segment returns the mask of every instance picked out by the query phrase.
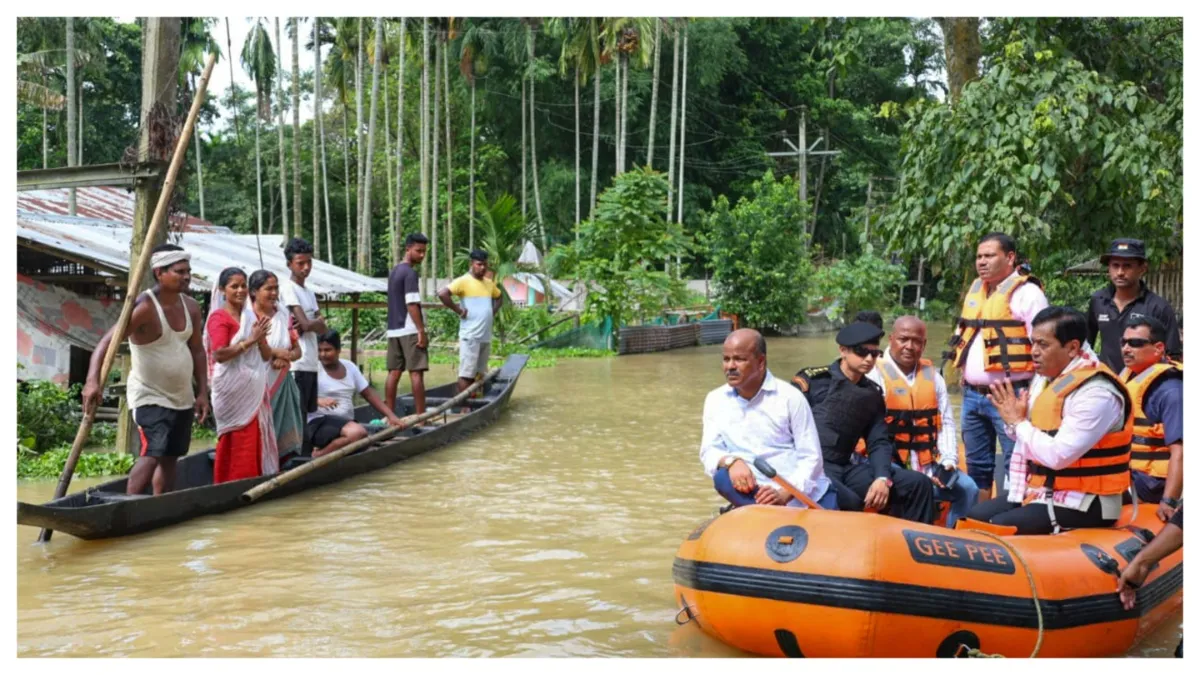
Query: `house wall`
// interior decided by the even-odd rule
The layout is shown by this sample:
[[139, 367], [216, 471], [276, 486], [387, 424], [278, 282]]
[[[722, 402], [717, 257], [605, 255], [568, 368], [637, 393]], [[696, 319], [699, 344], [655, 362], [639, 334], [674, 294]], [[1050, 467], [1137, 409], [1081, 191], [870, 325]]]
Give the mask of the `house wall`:
[[111, 326], [115, 325], [119, 317], [120, 303], [107, 298], [99, 299], [87, 298], [64, 288], [33, 280], [17, 273], [17, 377], [22, 380], [43, 379], [66, 385], [69, 379], [72, 346], [91, 351]]

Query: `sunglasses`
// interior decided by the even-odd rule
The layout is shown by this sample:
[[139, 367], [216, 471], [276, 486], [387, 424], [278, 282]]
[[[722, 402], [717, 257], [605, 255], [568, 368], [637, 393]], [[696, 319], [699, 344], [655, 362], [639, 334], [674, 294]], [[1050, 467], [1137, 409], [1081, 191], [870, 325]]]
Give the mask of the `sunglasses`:
[[864, 358], [871, 356], [877, 358], [881, 357], [884, 352], [880, 349], [874, 349], [861, 345], [851, 348], [851, 351], [859, 357]]
[[1154, 344], [1153, 340], [1145, 338], [1121, 338], [1121, 345], [1136, 348], [1142, 348], [1148, 345]]

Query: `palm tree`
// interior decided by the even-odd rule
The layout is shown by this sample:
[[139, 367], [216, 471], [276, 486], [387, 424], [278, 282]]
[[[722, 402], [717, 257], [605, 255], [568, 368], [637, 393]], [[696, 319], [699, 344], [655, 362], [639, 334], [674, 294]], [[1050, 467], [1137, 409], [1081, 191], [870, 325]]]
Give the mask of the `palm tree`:
[[396, 175], [397, 209], [390, 225], [391, 231], [391, 262], [394, 266], [400, 262], [402, 249], [400, 236], [401, 232], [401, 214], [403, 202], [403, 178], [404, 115], [405, 64], [407, 60], [406, 21], [402, 16], [399, 20], [400, 26], [398, 56], [399, 61], [398, 70], [397, 141], [396, 164], [397, 168]]
[[327, 248], [326, 261], [333, 263], [333, 250], [331, 228], [331, 215], [329, 203], [329, 195], [325, 135], [323, 124], [323, 101], [321, 51], [323, 25], [319, 17], [313, 16], [313, 36], [315, 64], [314, 75], [314, 92], [316, 124], [320, 140], [320, 153], [321, 171], [325, 212], [325, 227]]
[[467, 79], [471, 90], [470, 155], [468, 195], [469, 195], [469, 214], [468, 223], [469, 229], [468, 248], [474, 249], [475, 235], [475, 216], [476, 210], [475, 177], [476, 109], [476, 94], [477, 76], [486, 70], [488, 54], [494, 47], [496, 33], [481, 26], [478, 20], [467, 20], [460, 42], [461, 51], [459, 67], [461, 72]]
[[257, 194], [257, 207], [256, 212], [258, 233], [262, 235], [262, 181], [260, 135], [260, 120], [270, 120], [270, 82], [275, 77], [276, 61], [267, 32], [260, 19], [255, 19], [255, 23], [247, 37], [241, 53], [241, 61], [244, 69], [255, 83], [257, 104], [255, 119], [255, 151]]
[[[392, 155], [391, 146], [390, 100], [388, 82], [388, 70], [385, 65], [383, 69], [383, 81], [382, 85], [384, 114], [384, 141], [385, 145], [384, 160], [384, 166], [385, 182], [388, 194], [388, 231], [390, 236], [395, 216], [396, 205], [393, 184], [391, 178]], [[384, 56], [387, 57], [386, 21], [384, 27], [385, 36], [384, 41], [385, 45]]]
[[653, 49], [654, 66], [652, 84], [652, 92], [648, 136], [649, 134], [647, 153], [646, 166], [653, 168], [653, 162], [658, 91], [661, 59], [662, 18], [655, 18], [655, 35]]
[[[291, 27], [292, 51], [292, 64], [291, 73], [293, 137], [292, 142], [293, 160], [292, 164], [293, 178], [293, 202], [294, 232], [296, 236], [303, 236], [303, 228], [300, 165], [300, 123], [299, 110], [300, 106], [299, 61], [299, 19], [292, 16], [290, 23]], [[317, 239], [315, 246], [315, 252], [319, 257], [320, 243]]]
[[648, 67], [653, 44], [647, 45], [646, 36], [650, 34], [651, 23], [652, 19], [639, 17], [609, 19], [606, 23], [605, 36], [607, 50], [618, 55], [617, 94], [619, 114], [617, 148], [617, 174], [624, 173], [626, 160], [628, 105], [628, 82], [630, 61], [636, 58], [642, 67]]
[[[290, 235], [287, 204], [288, 204], [286, 187], [287, 183], [286, 170], [285, 136], [284, 130], [285, 126], [283, 104], [284, 99], [283, 84], [283, 69], [277, 69], [277, 118], [280, 198], [283, 234], [286, 240]], [[282, 61], [282, 44], [279, 18], [275, 17], [275, 29], [276, 45], [279, 50], [278, 55], [279, 60]]]
[[[319, 259], [322, 253], [321, 234], [320, 181], [318, 149], [320, 141], [318, 125], [315, 120], [321, 103], [319, 87], [319, 56], [318, 27], [314, 17], [312, 28], [312, 35], [313, 47], [316, 54], [314, 58], [313, 121], [310, 125], [312, 129], [312, 142], [310, 149], [312, 164], [312, 237], [314, 244], [314, 259]], [[294, 38], [294, 44], [299, 44], [299, 34]], [[328, 220], [328, 212], [325, 219]]]
[[365, 28], [363, 20], [360, 16], [357, 21], [357, 43], [355, 77], [356, 111], [355, 124], [355, 138], [358, 161], [356, 165], [357, 198], [356, 207], [357, 233], [357, 241], [360, 248], [357, 260], [365, 260], [366, 253], [361, 250], [363, 239], [362, 232], [365, 226], [362, 220], [363, 208], [363, 186], [365, 161], [362, 131], [363, 97], [362, 84], [364, 73]]
[[48, 168], [49, 153], [48, 110], [61, 111], [67, 102], [65, 96], [49, 87], [47, 78], [58, 69], [64, 50], [58, 48], [59, 27], [54, 26], [55, 19], [26, 17], [18, 19], [21, 26], [20, 31], [26, 34], [36, 33], [36, 51], [17, 54], [17, 102], [40, 108], [42, 112], [42, 143], [43, 169]]
[[[421, 109], [421, 145], [420, 149], [421, 159], [420, 183], [421, 229], [423, 233], [428, 232], [429, 200], [429, 109], [429, 59], [430, 55], [429, 34], [429, 18], [424, 18], [422, 29], [422, 54]], [[422, 265], [421, 280], [428, 279], [429, 263], [427, 259]], [[424, 285], [423, 293], [427, 295], [433, 292], [428, 283]]]
[[565, 74], [572, 69], [575, 91], [576, 144], [575, 173], [576, 213], [575, 222], [575, 236], [578, 241], [581, 210], [580, 186], [581, 182], [580, 112], [579, 87], [591, 77], [595, 80], [595, 85], [592, 185], [591, 200], [594, 209], [596, 189], [599, 130], [599, 39], [599, 20], [590, 18], [584, 19], [567, 19], [555, 18], [548, 21], [547, 31], [562, 41], [559, 62], [560, 73]]
[[[217, 43], [212, 37], [210, 30], [216, 19], [191, 17], [181, 19], [181, 52], [179, 62], [179, 70], [182, 84], [194, 95], [196, 88], [195, 79], [203, 69], [205, 53], [213, 53], [220, 57], [221, 52]], [[198, 120], [193, 131], [193, 143], [196, 153], [200, 216], [201, 220], [206, 220], [203, 173], [201, 129]]]
[[[682, 90], [680, 99], [681, 115], [680, 125], [679, 166], [678, 211], [677, 222], [682, 225], [683, 221], [684, 181], [684, 165], [686, 126], [686, 100], [688, 69], [688, 26], [687, 19], [684, 19], [683, 30]], [[677, 276], [681, 274], [681, 258], [677, 253], [675, 271]]]
[[680, 44], [678, 28], [676, 25], [674, 44], [673, 71], [670, 130], [668, 161], [668, 200], [666, 218], [669, 223], [673, 210], [675, 157], [678, 92]]
[[537, 74], [537, 60], [535, 54], [534, 25], [539, 19], [531, 18], [525, 20], [526, 24], [528, 57], [529, 97], [530, 104], [529, 117], [531, 163], [536, 211], [539, 232], [542, 245], [544, 251], [548, 249], [547, 238], [540, 197], [539, 181], [536, 150], [535, 109], [535, 81]]
[[366, 159], [364, 171], [363, 198], [363, 206], [361, 217], [358, 264], [360, 273], [369, 274], [371, 267], [371, 196], [373, 159], [378, 103], [380, 72], [383, 55], [383, 38], [382, 17], [376, 17], [374, 26], [375, 36], [372, 83], [367, 138]]
[[[66, 88], [67, 110], [67, 167], [75, 167], [78, 157], [76, 153], [77, 134], [76, 117], [76, 75], [75, 52], [75, 36], [74, 17], [66, 17]], [[76, 189], [70, 188], [68, 196], [68, 211], [70, 216], [76, 216]]]
[[447, 31], [443, 39], [442, 73], [445, 102], [446, 165], [447, 183], [446, 236], [446, 246], [448, 273], [448, 278], [454, 277], [453, 256], [453, 175], [451, 133], [451, 110], [449, 72], [449, 43], [455, 36], [454, 18], [450, 18], [447, 23]]
[[237, 145], [240, 146], [240, 125], [238, 112], [236, 103], [237, 99], [236, 80], [234, 76], [234, 62], [232, 56], [233, 53], [231, 39], [231, 35], [228, 17], [225, 17], [225, 22], [227, 37], [227, 46], [230, 57], [229, 63], [230, 67], [230, 85], [232, 92], [232, 99], [234, 102], [233, 108], [235, 128], [235, 132], [237, 140]]
[[438, 235], [439, 225], [438, 211], [439, 203], [439, 175], [438, 171], [439, 157], [439, 133], [440, 89], [439, 82], [440, 78], [441, 62], [443, 55], [440, 26], [434, 26], [438, 34], [435, 44], [435, 51], [433, 69], [432, 96], [432, 124], [431, 129], [432, 137], [431, 170], [430, 229], [430, 244], [433, 285], [436, 286], [440, 271], [439, 265], [438, 244], [439, 239]]

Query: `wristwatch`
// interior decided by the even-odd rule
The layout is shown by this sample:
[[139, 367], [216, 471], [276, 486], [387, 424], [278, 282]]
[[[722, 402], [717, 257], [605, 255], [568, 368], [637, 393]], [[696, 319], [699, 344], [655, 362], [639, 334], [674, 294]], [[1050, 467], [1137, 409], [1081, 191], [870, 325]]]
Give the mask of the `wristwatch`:
[[720, 467], [728, 469], [737, 461], [741, 459], [733, 456], [725, 456], [720, 460], [719, 465]]
[[877, 477], [875, 480], [876, 482], [881, 480], [886, 482], [886, 486], [889, 488], [893, 487], [893, 479], [886, 477]]
[[1173, 509], [1177, 509], [1180, 505], [1180, 501], [1174, 498], [1163, 496], [1160, 501], [1164, 504]]

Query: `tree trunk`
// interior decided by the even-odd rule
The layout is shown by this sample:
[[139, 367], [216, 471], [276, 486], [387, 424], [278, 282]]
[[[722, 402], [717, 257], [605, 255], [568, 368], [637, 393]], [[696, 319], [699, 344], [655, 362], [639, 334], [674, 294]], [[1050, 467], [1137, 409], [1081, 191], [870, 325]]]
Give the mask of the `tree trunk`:
[[256, 212], [257, 229], [256, 231], [260, 238], [263, 233], [262, 190], [261, 154], [260, 143], [260, 112], [262, 103], [261, 98], [261, 93], [257, 96], [259, 104], [254, 116], [255, 126], [255, 156], [257, 205]]
[[615, 175], [623, 174], [621, 162], [622, 113], [621, 86], [622, 79], [621, 74], [621, 60], [619, 56], [613, 63], [615, 68], [614, 93], [614, 147]]
[[575, 134], [575, 240], [579, 239], [579, 226], [581, 219], [581, 192], [580, 188], [581, 182], [580, 170], [581, 160], [580, 125], [579, 68], [576, 64], [574, 75]]
[[[74, 26], [74, 17], [66, 17], [66, 46], [67, 138], [67, 167], [73, 167], [77, 165], [77, 130], [76, 118], [77, 114], [76, 99], [75, 33]], [[70, 188], [68, 194], [68, 211], [70, 216], [75, 216], [77, 211], [75, 188]]]
[[[48, 169], [48, 164], [49, 147], [48, 144], [48, 115], [47, 110], [44, 106], [42, 109], [42, 140], [43, 162], [43, 169]], [[46, 79], [43, 73], [42, 83], [46, 87]]]
[[443, 46], [443, 86], [445, 98], [446, 167], [447, 178], [446, 241], [446, 247], [448, 278], [452, 278], [454, 274], [453, 267], [453, 195], [451, 121], [449, 70], [449, 55], [446, 50], [449, 44], [448, 39]]
[[312, 20], [314, 25], [315, 67], [314, 79], [315, 119], [320, 141], [320, 156], [323, 190], [325, 219], [326, 249], [326, 261], [332, 264], [334, 260], [331, 228], [331, 214], [330, 210], [325, 135], [323, 124], [323, 95], [322, 80], [321, 47], [319, 39], [321, 23], [319, 17], [313, 16]]
[[[384, 115], [384, 123], [385, 159], [384, 163], [385, 171], [385, 181], [388, 193], [388, 228], [390, 238], [395, 215], [396, 205], [391, 171], [392, 161], [390, 134], [391, 127], [390, 120], [390, 99], [387, 89], [388, 77], [387, 70], [384, 68], [382, 87], [383, 91]], [[385, 31], [385, 42], [386, 40], [386, 29]]]
[[[529, 116], [530, 144], [530, 153], [536, 213], [543, 254], [548, 250], [548, 244], [540, 196], [538, 169], [536, 153], [535, 104], [535, 82], [531, 70], [529, 82], [529, 101], [530, 105]], [[529, 63], [531, 68], [535, 60], [534, 41], [531, 25], [527, 25], [528, 36], [527, 40], [529, 56]]]
[[[276, 68], [277, 74], [278, 145], [280, 200], [282, 216], [282, 230], [285, 240], [290, 236], [288, 209], [285, 140], [285, 125], [284, 109], [283, 68]], [[280, 22], [277, 16], [275, 20], [276, 51], [281, 62], [283, 57]]]
[[[421, 135], [420, 148], [421, 162], [420, 179], [421, 233], [428, 233], [429, 201], [429, 92], [429, 60], [430, 56], [429, 37], [429, 21], [426, 17], [423, 21], [423, 28], [422, 47], [423, 51], [421, 93]], [[427, 281], [428, 277], [429, 263], [426, 259], [422, 264], [421, 280], [426, 282], [422, 292], [426, 296], [432, 292]]]
[[227, 35], [227, 50], [231, 81], [230, 86], [232, 93], [233, 108], [235, 131], [238, 146], [240, 147], [240, 124], [238, 112], [236, 81], [234, 74], [234, 60], [231, 40], [231, 36], [228, 17], [225, 17], [225, 24]]
[[383, 54], [383, 39], [382, 16], [375, 19], [375, 49], [374, 53], [372, 83], [368, 123], [363, 190], [363, 208], [361, 216], [359, 262], [359, 273], [370, 275], [372, 266], [371, 257], [372, 242], [371, 221], [372, 174], [378, 105], [378, 100], [380, 73]]
[[528, 179], [526, 159], [527, 153], [527, 125], [526, 90], [527, 86], [526, 79], [523, 75], [521, 82], [521, 207], [523, 220], [527, 221], [527, 189]]
[[980, 22], [978, 18], [938, 18], [944, 37], [944, 46], [949, 92], [952, 105], [957, 103], [965, 84], [979, 77], [979, 63], [981, 56], [981, 48], [979, 30]]
[[394, 220], [391, 224], [392, 258], [391, 262], [393, 266], [399, 263], [402, 257], [402, 237], [401, 217], [404, 196], [403, 183], [404, 110], [405, 69], [406, 59], [406, 22], [405, 18], [400, 18], [398, 89], [397, 121], [396, 182], [397, 206]]
[[83, 78], [79, 77], [79, 82], [77, 82], [77, 101], [78, 111], [77, 118], [78, 126], [77, 130], [76, 155], [76, 166], [83, 166], [84, 126]]
[[469, 189], [469, 249], [474, 250], [475, 206], [475, 153], [476, 119], [476, 81], [472, 72], [471, 85], [471, 125], [470, 148]]
[[656, 19], [655, 26], [654, 65], [652, 87], [652, 94], [649, 126], [647, 156], [646, 165], [653, 169], [653, 162], [656, 116], [661, 57], [661, 52], [660, 48], [662, 31], [662, 19]]
[[666, 218], [669, 223], [673, 212], [675, 155], [677, 131], [679, 68], [680, 58], [680, 37], [677, 31], [674, 42], [672, 89], [671, 94], [671, 105], [668, 162], [668, 201]]
[[622, 58], [624, 62], [622, 66], [621, 105], [621, 113], [622, 117], [621, 124], [620, 159], [620, 173], [624, 173], [627, 165], [627, 147], [628, 109], [629, 105], [628, 100], [628, 82], [630, 65], [628, 54]]
[[361, 263], [365, 258], [365, 252], [361, 250], [363, 243], [362, 233], [365, 225], [362, 220], [363, 208], [363, 198], [364, 172], [365, 164], [362, 126], [363, 108], [363, 91], [362, 82], [364, 74], [365, 31], [363, 19], [359, 18], [355, 85], [356, 98], [355, 138], [357, 159], [356, 168], [356, 234], [357, 260]]
[[594, 82], [593, 123], [592, 165], [590, 185], [590, 195], [589, 218], [593, 217], [596, 206], [598, 178], [599, 141], [601, 129], [600, 124], [601, 102], [601, 84], [600, 77], [601, 73], [598, 63], [593, 78]]
[[206, 220], [205, 207], [201, 150], [202, 141], [198, 122], [193, 128], [193, 142], [196, 152], [197, 176], [199, 197], [200, 220]]
[[[346, 202], [346, 228], [345, 232], [346, 238], [346, 267], [349, 269], [353, 268], [353, 255], [354, 251], [351, 234], [354, 230], [354, 217], [352, 217], [351, 200], [351, 184], [349, 166], [349, 157], [351, 142], [348, 120], [350, 110], [343, 99], [343, 119], [344, 145], [343, 149]], [[348, 72], [343, 68], [343, 78], [348, 80]]]
[[440, 77], [441, 61], [444, 56], [443, 49], [443, 42], [439, 39], [435, 46], [435, 51], [432, 88], [432, 131], [431, 210], [430, 217], [431, 239], [429, 249], [431, 249], [433, 286], [436, 286], [441, 270], [439, 265], [438, 244], [439, 216], [439, 172], [439, 138], [438, 133], [440, 129], [439, 121], [440, 91], [439, 83]]
[[[688, 28], [685, 18], [683, 45], [682, 86], [680, 103], [681, 113], [680, 126], [679, 181], [677, 205], [678, 213], [677, 222], [682, 226], [683, 222], [685, 150], [686, 128], [686, 98], [688, 75], [687, 67], [688, 59]], [[676, 276], [681, 276], [681, 260], [679, 255], [676, 255]]]
[[[301, 137], [300, 128], [300, 99], [299, 42], [300, 38], [298, 17], [293, 17], [292, 72], [292, 80], [293, 156], [292, 170], [293, 174], [293, 232], [294, 236], [304, 237], [302, 210], [301, 177], [300, 172]], [[314, 237], [316, 233], [317, 217], [314, 213]], [[314, 251], [319, 253], [319, 240]]]
[[[317, 109], [320, 105], [319, 90], [316, 81], [316, 71], [318, 67], [314, 61], [313, 119], [310, 123], [312, 130], [312, 143], [310, 147], [310, 153], [312, 161], [312, 208], [311, 215], [314, 252], [313, 259], [319, 259], [322, 254], [321, 229], [320, 181], [318, 149], [320, 140], [318, 126], [316, 122]], [[319, 42], [317, 42], [316, 25], [314, 21], [313, 31], [314, 50], [319, 52]], [[300, 38], [297, 34], [297, 43]]]

